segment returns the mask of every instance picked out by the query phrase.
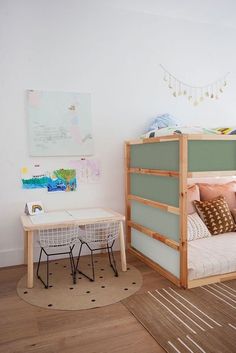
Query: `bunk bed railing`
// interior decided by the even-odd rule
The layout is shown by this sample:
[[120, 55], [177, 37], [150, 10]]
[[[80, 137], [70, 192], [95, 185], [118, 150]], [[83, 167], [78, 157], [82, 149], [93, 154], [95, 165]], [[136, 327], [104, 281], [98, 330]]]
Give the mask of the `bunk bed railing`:
[[[183, 252], [179, 251], [185, 246], [180, 236], [183, 223], [181, 220], [181, 210], [182, 204], [180, 200], [180, 191], [179, 175], [184, 172], [180, 168], [180, 140], [183, 136], [170, 136], [161, 138], [146, 139], [125, 143], [126, 194], [126, 217], [127, 221], [126, 226], [127, 241], [129, 250], [160, 273], [177, 285], [184, 286], [187, 280], [183, 283], [182, 273], [186, 272], [181, 267], [182, 259], [181, 259]], [[148, 237], [144, 240], [148, 243], [148, 238], [154, 240], [158, 243], [158, 248], [164, 246], [163, 250], [166, 254], [167, 261], [172, 262], [171, 257], [179, 269], [178, 271], [173, 271], [173, 267], [163, 261], [154, 261], [134, 246], [137, 238], [139, 238], [141, 233]], [[174, 234], [157, 231], [155, 223], [151, 226], [146, 226], [144, 217], [140, 222], [140, 214], [132, 210], [138, 209], [137, 203], [152, 208], [148, 210], [155, 216], [160, 219], [164, 217], [169, 224], [173, 223], [172, 230], [175, 224], [175, 229]], [[142, 191], [137, 191], [135, 184], [143, 186], [149, 184], [146, 191], [149, 197], [142, 195]], [[154, 148], [159, 151], [153, 151], [153, 146], [147, 147], [148, 144], [155, 144], [162, 148]], [[169, 151], [169, 155], [166, 159], [164, 154], [167, 147]], [[153, 185], [160, 188], [157, 193], [152, 188]], [[155, 161], [153, 166], [149, 166], [149, 161]], [[150, 154], [149, 159], [145, 158], [145, 154]], [[164, 147], [160, 142], [167, 142]], [[172, 215], [175, 219], [167, 219]], [[170, 194], [167, 198], [163, 193]], [[160, 154], [158, 159], [155, 152]], [[136, 153], [135, 146], [139, 146]], [[156, 213], [150, 210], [157, 209]], [[149, 251], [150, 256], [154, 254]], [[141, 180], [141, 176], [146, 176]], [[159, 215], [159, 211], [164, 213]], [[152, 223], [149, 217], [149, 222]]]
[[[222, 275], [201, 280], [189, 281], [188, 277], [187, 254], [187, 178], [218, 176], [236, 176], [236, 136], [212, 135], [185, 135], [183, 134], [157, 137], [126, 142], [125, 147], [126, 191], [126, 216], [127, 222], [126, 227], [127, 240], [129, 247], [129, 251], [133, 253], [150, 266], [177, 285], [190, 288], [197, 285], [211, 283], [233, 277], [236, 278], [236, 273]], [[148, 240], [148, 238], [156, 241], [157, 249], [163, 246], [179, 253], [179, 275], [168, 270], [165, 266], [161, 266], [158, 262], [151, 259], [142, 251], [135, 249], [131, 241], [133, 231], [139, 232], [132, 239], [140, 238], [140, 234], [144, 234]], [[134, 181], [138, 185], [137, 180], [147, 182], [144, 176], [149, 177], [150, 184], [154, 185], [152, 178], [156, 177], [157, 185], [160, 181], [158, 196], [163, 196], [162, 187], [168, 187], [168, 183], [161, 183], [162, 178], [177, 179], [179, 184], [178, 191], [178, 204], [171, 202], [168, 198], [168, 202], [158, 199], [157, 195], [152, 195], [149, 189], [149, 197], [145, 197], [141, 192], [136, 193], [132, 191]], [[132, 215], [137, 204], [143, 205], [149, 207], [149, 211], [155, 219], [155, 214], [151, 210], [155, 209], [163, 213], [163, 217], [167, 214], [178, 217], [179, 223], [178, 227], [179, 235], [178, 239], [174, 238], [167, 232], [162, 232], [157, 230], [149, 217], [149, 223], [145, 224], [145, 218], [141, 217], [142, 213], [136, 213], [136, 218]], [[156, 145], [161, 146], [160, 151], [166, 155], [166, 160], [157, 156], [156, 149]], [[146, 153], [150, 151], [150, 158], [146, 158], [144, 162], [140, 163], [140, 156], [144, 158]], [[173, 181], [170, 185], [170, 189], [174, 190]], [[173, 256], [173, 252], [169, 252], [169, 257]], [[167, 218], [166, 223], [167, 229], [169, 225]], [[154, 165], [150, 165], [150, 161], [154, 161]], [[132, 148], [135, 148], [136, 153], [132, 152]], [[145, 248], [145, 242], [142, 238], [143, 245]], [[145, 213], [147, 209], [141, 209]], [[178, 159], [177, 157], [176, 150], [178, 150]], [[136, 159], [136, 163], [132, 162]]]

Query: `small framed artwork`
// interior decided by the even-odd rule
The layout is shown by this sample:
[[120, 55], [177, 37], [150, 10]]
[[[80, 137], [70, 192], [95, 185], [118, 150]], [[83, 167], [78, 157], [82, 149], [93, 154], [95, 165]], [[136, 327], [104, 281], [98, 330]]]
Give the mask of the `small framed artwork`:
[[44, 213], [44, 209], [43, 205], [41, 201], [34, 201], [32, 202], [27, 202], [25, 206], [25, 213], [28, 215], [35, 215], [39, 214]]

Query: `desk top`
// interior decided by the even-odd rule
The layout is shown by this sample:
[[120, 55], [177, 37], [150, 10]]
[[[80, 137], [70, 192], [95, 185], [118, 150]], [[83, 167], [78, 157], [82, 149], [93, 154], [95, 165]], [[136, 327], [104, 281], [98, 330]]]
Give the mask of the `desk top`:
[[94, 223], [98, 222], [120, 220], [125, 220], [124, 216], [112, 210], [104, 208], [85, 208], [81, 209], [75, 209], [65, 210], [51, 211], [47, 212], [37, 215], [32, 216], [24, 215], [21, 216], [21, 220], [23, 227], [25, 231], [31, 231], [41, 229], [47, 229], [57, 227], [66, 227], [72, 225], [82, 225]]

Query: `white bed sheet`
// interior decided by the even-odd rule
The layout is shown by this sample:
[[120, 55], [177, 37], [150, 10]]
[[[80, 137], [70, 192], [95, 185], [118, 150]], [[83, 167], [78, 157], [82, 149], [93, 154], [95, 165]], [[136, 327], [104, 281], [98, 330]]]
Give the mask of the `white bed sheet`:
[[188, 244], [188, 268], [189, 280], [191, 280], [206, 277], [220, 274], [233, 272], [236, 271], [236, 232], [231, 232], [223, 234], [191, 241]]

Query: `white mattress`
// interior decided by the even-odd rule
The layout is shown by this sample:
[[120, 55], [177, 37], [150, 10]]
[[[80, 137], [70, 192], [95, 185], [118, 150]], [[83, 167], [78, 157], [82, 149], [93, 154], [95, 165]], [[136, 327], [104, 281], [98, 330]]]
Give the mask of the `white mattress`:
[[208, 238], [199, 239], [188, 243], [188, 268], [189, 280], [191, 280], [220, 274], [233, 272], [236, 271], [236, 232], [232, 232], [223, 234], [220, 235], [212, 236]]

